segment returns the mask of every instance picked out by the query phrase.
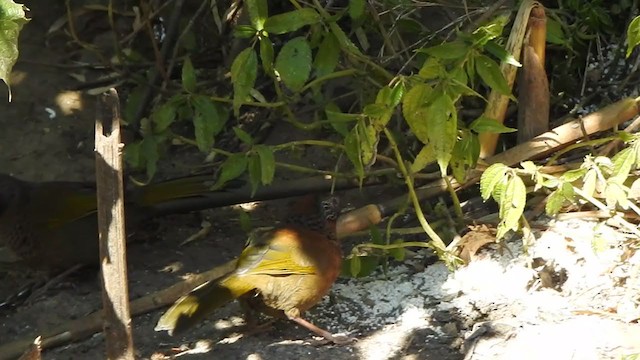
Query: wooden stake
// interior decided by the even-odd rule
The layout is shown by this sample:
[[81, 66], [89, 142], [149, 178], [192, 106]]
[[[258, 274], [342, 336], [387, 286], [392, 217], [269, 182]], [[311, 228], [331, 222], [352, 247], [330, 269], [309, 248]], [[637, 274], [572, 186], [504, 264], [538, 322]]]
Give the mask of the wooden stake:
[[[95, 134], [96, 170], [98, 221], [102, 275], [104, 318], [103, 326], [106, 339], [106, 353], [108, 359], [134, 359], [133, 342], [131, 328], [131, 321], [128, 298], [128, 285], [126, 261], [126, 242], [124, 210], [124, 196], [122, 162], [122, 150], [123, 146], [120, 141], [120, 108], [118, 95], [115, 89], [111, 89], [98, 101]], [[104, 108], [110, 105], [111, 121], [103, 119]]]

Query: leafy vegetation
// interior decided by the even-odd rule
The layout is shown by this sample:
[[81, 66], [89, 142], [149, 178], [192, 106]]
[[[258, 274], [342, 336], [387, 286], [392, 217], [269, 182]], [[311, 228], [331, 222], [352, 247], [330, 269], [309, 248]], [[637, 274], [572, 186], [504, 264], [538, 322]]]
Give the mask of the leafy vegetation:
[[[274, 183], [278, 169], [328, 174], [338, 177], [356, 177], [361, 183], [390, 169], [402, 179], [408, 190], [408, 202], [388, 223], [387, 231], [371, 230], [372, 243], [355, 247], [346, 271], [355, 276], [366, 274], [383, 256], [403, 260], [405, 247], [429, 247], [450, 264], [459, 263], [449, 241], [427, 221], [416, 187], [425, 183], [425, 179], [441, 178], [448, 184], [457, 231], [465, 226], [452, 179], [463, 185], [477, 175], [481, 133], [509, 133], [515, 131], [513, 123], [500, 124], [482, 113], [491, 90], [517, 101], [499, 66], [522, 66], [505, 48], [512, 17], [509, 12], [497, 12], [477, 23], [464, 9], [443, 6], [431, 10], [440, 14], [451, 12], [462, 15], [451, 22], [424, 21], [425, 12], [414, 3], [402, 1], [370, 2], [359, 0], [329, 2], [246, 0], [241, 11], [224, 2], [202, 2], [202, 6], [184, 11], [172, 53], [159, 50], [168, 41], [149, 31], [152, 21], [171, 13], [168, 8], [140, 9], [136, 32], [120, 38], [109, 67], [125, 75], [121, 86], [128, 91], [124, 116], [139, 137], [125, 149], [128, 163], [152, 178], [168, 149], [175, 146], [196, 148], [207, 161], [216, 163], [216, 188], [238, 177], [248, 176], [253, 188]], [[479, 184], [482, 199], [493, 199], [500, 207], [497, 239], [521, 228], [529, 191], [547, 194], [545, 211], [552, 216], [570, 204], [589, 203], [602, 210], [630, 209], [640, 213], [629, 194], [640, 159], [637, 136], [619, 135], [629, 146], [613, 157], [584, 155], [584, 162], [561, 174], [548, 174], [541, 165], [527, 160], [517, 169], [498, 163], [487, 167]], [[560, 1], [548, 10], [547, 40], [550, 45], [552, 94], [577, 87], [574, 79], [589, 65], [589, 45], [606, 37], [620, 39], [627, 21], [619, 21], [631, 7], [630, 2]], [[278, 153], [311, 146], [325, 149], [337, 164], [334, 168], [318, 169], [280, 162]], [[25, 20], [17, 5], [2, 12], [17, 11], [16, 16], [1, 19], [7, 40], [6, 61], [0, 62], [0, 77], [7, 82], [8, 72], [18, 54], [14, 50], [18, 33]], [[422, 232], [428, 235], [429, 241], [409, 241], [393, 234], [392, 226], [402, 213], [413, 207]], [[266, 127], [284, 122], [307, 133], [308, 138], [270, 146], [262, 142]], [[640, 41], [640, 22], [635, 18], [627, 31], [627, 58]], [[567, 106], [558, 95], [551, 114], [566, 114]], [[103, 11], [114, 25], [114, 3]], [[86, 46], [72, 28], [70, 34], [80, 47]], [[478, 1], [469, 3], [471, 9], [484, 9]], [[606, 98], [593, 99], [588, 103], [601, 105]], [[211, 4], [211, 12], [202, 11]], [[147, 64], [157, 65], [149, 71]]]

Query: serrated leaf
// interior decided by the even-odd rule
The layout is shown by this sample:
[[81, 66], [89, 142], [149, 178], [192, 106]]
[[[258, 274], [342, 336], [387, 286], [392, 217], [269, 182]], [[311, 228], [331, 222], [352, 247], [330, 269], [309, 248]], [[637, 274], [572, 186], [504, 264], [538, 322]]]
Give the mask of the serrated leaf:
[[335, 103], [331, 102], [325, 106], [325, 114], [331, 125], [336, 131], [344, 137], [349, 136], [349, 130], [347, 126], [349, 120], [352, 120], [351, 115], [347, 114], [343, 114]]
[[354, 256], [349, 260], [350, 266], [350, 272], [352, 277], [356, 277], [359, 275], [361, 268], [360, 258], [358, 256]]
[[251, 217], [249, 213], [245, 211], [239, 211], [238, 213], [240, 228], [247, 234], [249, 234], [253, 228], [252, 225]]
[[237, 138], [247, 145], [252, 145], [253, 143], [253, 139], [249, 133], [238, 127], [233, 127], [233, 130]]
[[522, 64], [519, 63], [511, 53], [507, 51], [504, 47], [498, 44], [495, 40], [490, 40], [484, 47], [488, 52], [495, 56], [502, 62], [518, 67], [522, 67]]
[[244, 4], [247, 9], [251, 23], [255, 29], [259, 31], [263, 29], [268, 16], [268, 5], [267, 0], [245, 0]]
[[547, 215], [553, 216], [559, 213], [560, 209], [561, 209], [564, 202], [565, 198], [558, 188], [547, 197], [547, 201], [545, 205], [545, 211]]
[[471, 49], [470, 45], [465, 43], [461, 41], [454, 41], [452, 42], [446, 43], [429, 48], [421, 49], [417, 50], [420, 52], [424, 52], [432, 56], [442, 59], [451, 60], [464, 58]]
[[633, 50], [640, 42], [640, 16], [636, 16], [629, 25], [627, 29], [627, 34], [626, 45], [627, 43], [626, 57], [628, 58], [631, 54]]
[[386, 99], [386, 104], [390, 106], [391, 108], [395, 108], [401, 102], [405, 92], [405, 86], [403, 82], [397, 82], [391, 90]]
[[260, 56], [262, 65], [264, 70], [266, 74], [271, 75], [273, 74], [274, 64], [273, 65], [274, 57], [274, 50], [273, 45], [269, 37], [262, 37], [260, 40]]
[[363, 16], [365, 7], [365, 1], [363, 0], [350, 0], [348, 10], [350, 18], [355, 20], [359, 19]]
[[369, 227], [369, 233], [373, 244], [384, 244], [385, 242], [381, 233], [378, 227], [372, 225], [372, 226]]
[[196, 79], [195, 70], [193, 66], [189, 57], [186, 58], [183, 64], [182, 71], [182, 85], [185, 90], [189, 93], [195, 93], [197, 80]]
[[587, 170], [585, 169], [574, 169], [572, 170], [566, 171], [565, 173], [561, 175], [560, 180], [568, 182], [572, 182], [580, 178], [586, 174]]
[[429, 80], [441, 77], [445, 70], [444, 66], [441, 64], [439, 59], [435, 57], [428, 57], [424, 62], [418, 74], [421, 77], [426, 80]]
[[250, 181], [252, 189], [251, 196], [253, 197], [258, 188], [260, 184], [262, 175], [261, 172], [261, 163], [260, 159], [258, 155], [254, 153], [249, 156], [248, 161], [248, 166], [247, 166], [249, 174]]
[[[400, 247], [393, 248], [389, 250], [389, 253], [394, 259], [398, 261], [402, 261], [405, 259], [406, 253], [404, 247], [398, 246]], [[402, 244], [402, 240], [397, 240], [393, 242], [395, 243], [393, 244]]]
[[587, 171], [587, 172], [584, 176], [583, 181], [583, 185], [582, 190], [585, 194], [589, 196], [593, 196], [596, 190], [597, 182], [597, 172], [593, 169], [591, 169]]
[[247, 156], [243, 153], [237, 153], [229, 156], [221, 165], [220, 174], [216, 182], [212, 188], [212, 190], [217, 190], [222, 188], [227, 182], [236, 178], [242, 175], [245, 171], [247, 167]]
[[251, 38], [255, 36], [258, 32], [253, 26], [249, 25], [238, 25], [234, 28], [233, 32], [233, 36], [237, 38]]
[[418, 154], [411, 165], [410, 170], [413, 174], [417, 173], [424, 169], [428, 165], [436, 161], [435, 152], [432, 146], [431, 147], [429, 142], [428, 144], [424, 145]]
[[226, 121], [226, 117], [214, 102], [207, 97], [202, 95], [197, 95], [192, 97], [192, 102], [195, 112], [193, 120], [196, 140], [197, 145], [200, 151], [205, 152], [210, 151], [215, 139], [215, 137], [223, 128]]
[[479, 154], [480, 147], [477, 136], [468, 131], [462, 131], [460, 138], [456, 143], [452, 152], [452, 157], [450, 166], [454, 177], [458, 182], [463, 183], [470, 169], [475, 167]]
[[635, 164], [637, 155], [633, 148], [625, 148], [616, 154], [612, 160], [613, 164], [614, 171], [613, 172], [614, 176], [622, 176], [625, 180], [630, 173], [632, 168]]
[[357, 55], [362, 55], [361, 51], [357, 47], [347, 36], [341, 28], [334, 22], [330, 22], [329, 27], [331, 31], [340, 45], [342, 49], [350, 53]]
[[372, 165], [376, 158], [377, 152], [377, 147], [379, 140], [379, 132], [371, 125], [361, 121], [352, 129], [358, 142], [359, 154], [362, 163], [365, 168]]
[[622, 183], [620, 178], [614, 177], [607, 180], [607, 186], [605, 192], [605, 197], [607, 205], [610, 209], [615, 209], [616, 205], [619, 205], [622, 209], [627, 210], [629, 207], [630, 202], [629, 201], [626, 187]]
[[150, 117], [154, 124], [154, 131], [158, 132], [162, 132], [168, 128], [172, 124], [176, 118], [176, 109], [175, 104], [170, 101], [168, 101], [153, 111]]
[[157, 163], [159, 159], [159, 153], [158, 142], [153, 134], [147, 134], [141, 142], [139, 150], [141, 158], [143, 159], [143, 163], [146, 169], [147, 178], [152, 179], [155, 174], [157, 170]]
[[272, 16], [267, 19], [264, 24], [264, 29], [271, 34], [283, 34], [295, 31], [305, 26], [317, 23], [322, 19], [316, 10], [312, 8], [304, 8], [292, 11]]
[[360, 143], [359, 138], [354, 126], [354, 129], [346, 136], [344, 140], [345, 150], [346, 155], [353, 164], [355, 173], [357, 174], [360, 181], [364, 178], [364, 166], [360, 154]]
[[457, 120], [454, 106], [447, 94], [442, 94], [435, 98], [428, 108], [428, 112], [431, 114], [428, 126], [430, 131], [428, 133], [429, 143], [432, 144], [436, 157], [438, 163], [442, 174], [446, 174], [447, 168], [452, 155], [452, 151], [455, 145], [457, 136]]
[[526, 186], [520, 177], [516, 176], [512, 176], [507, 183], [505, 191], [501, 198], [500, 205], [501, 221], [499, 225], [496, 237], [496, 241], [500, 239], [510, 230], [517, 230], [519, 227], [519, 221], [524, 211], [526, 200]]
[[339, 44], [335, 37], [332, 33], [326, 33], [318, 49], [313, 65], [315, 69], [315, 75], [319, 78], [331, 73], [334, 71], [338, 63], [340, 52]]
[[477, 133], [495, 133], [499, 134], [504, 133], [509, 133], [517, 131], [517, 129], [507, 127], [500, 123], [494, 119], [482, 115], [473, 121], [469, 126], [469, 128]]
[[19, 34], [25, 24], [30, 20], [26, 18], [25, 10], [26, 8], [24, 5], [5, 0], [0, 2], [0, 79], [5, 82], [9, 90], [9, 101], [11, 101], [10, 74], [19, 56], [18, 43]]
[[258, 155], [260, 160], [261, 172], [261, 182], [263, 185], [267, 185], [271, 184], [274, 178], [276, 166], [275, 158], [273, 152], [271, 148], [265, 145], [260, 144], [253, 147], [255, 151], [256, 151]]
[[294, 91], [299, 91], [304, 85], [309, 78], [311, 67], [311, 49], [306, 39], [302, 37], [298, 37], [291, 40], [283, 46], [276, 59], [275, 68], [283, 82], [288, 88]]
[[254, 86], [257, 76], [257, 56], [255, 52], [252, 48], [247, 48], [240, 53], [234, 60], [231, 67], [231, 77], [234, 90], [233, 107], [235, 117], [239, 116], [239, 110], [243, 102], [245, 102], [250, 93], [250, 91]]
[[428, 119], [430, 114], [427, 102], [432, 95], [433, 91], [429, 85], [421, 83], [417, 84], [406, 93], [402, 101], [403, 115], [412, 132], [419, 140], [425, 144], [429, 142], [429, 132]]
[[512, 95], [508, 84], [497, 63], [485, 55], [480, 55], [475, 58], [476, 70], [481, 79], [492, 89], [503, 95], [508, 96]]
[[486, 201], [491, 195], [493, 193], [496, 186], [503, 179], [506, 174], [508, 167], [501, 163], [497, 163], [488, 167], [483, 173], [481, 177], [480, 184], [480, 189], [482, 198]]

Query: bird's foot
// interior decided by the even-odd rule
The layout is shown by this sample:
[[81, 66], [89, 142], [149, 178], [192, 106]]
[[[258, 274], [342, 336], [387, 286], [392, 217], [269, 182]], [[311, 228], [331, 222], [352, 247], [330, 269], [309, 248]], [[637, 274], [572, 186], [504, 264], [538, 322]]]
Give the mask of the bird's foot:
[[251, 336], [255, 335], [271, 330], [273, 327], [273, 325], [276, 321], [276, 319], [273, 319], [260, 323], [256, 321], [249, 321], [244, 327], [242, 334], [245, 336]]
[[341, 345], [348, 345], [353, 343], [357, 341], [357, 338], [346, 336], [348, 335], [336, 334], [329, 334], [320, 339], [314, 339], [307, 342], [309, 345], [316, 346], [322, 346], [330, 344]]

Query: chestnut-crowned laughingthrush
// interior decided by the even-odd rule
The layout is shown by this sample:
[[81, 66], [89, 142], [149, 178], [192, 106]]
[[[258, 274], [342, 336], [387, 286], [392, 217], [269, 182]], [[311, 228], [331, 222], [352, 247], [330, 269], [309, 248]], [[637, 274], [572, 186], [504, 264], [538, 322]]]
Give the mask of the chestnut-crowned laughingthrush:
[[[246, 246], [239, 256], [235, 270], [218, 279], [204, 283], [179, 300], [163, 314], [155, 328], [156, 331], [166, 330], [171, 334], [180, 332], [199, 322], [216, 309], [236, 299], [265, 314], [289, 319], [332, 342], [337, 343], [349, 342], [351, 339], [335, 336], [302, 318], [304, 312], [318, 303], [329, 291], [341, 271], [342, 253], [336, 237], [336, 221], [338, 213], [337, 199], [333, 197], [318, 204], [314, 196], [308, 196], [296, 206], [296, 214], [278, 227], [269, 229], [257, 229], [250, 235]], [[319, 211], [307, 211], [320, 207]]]

